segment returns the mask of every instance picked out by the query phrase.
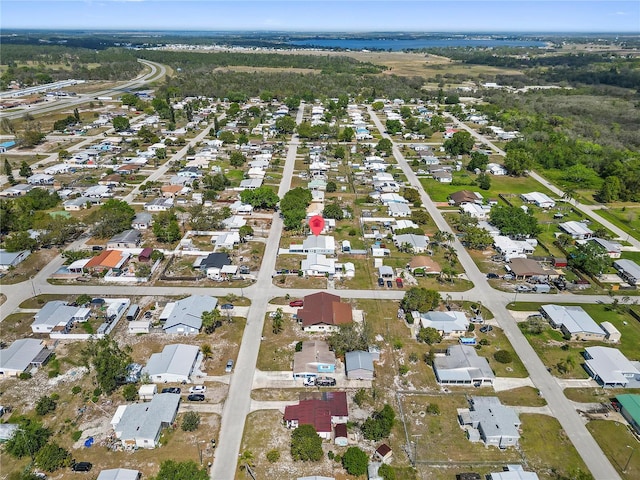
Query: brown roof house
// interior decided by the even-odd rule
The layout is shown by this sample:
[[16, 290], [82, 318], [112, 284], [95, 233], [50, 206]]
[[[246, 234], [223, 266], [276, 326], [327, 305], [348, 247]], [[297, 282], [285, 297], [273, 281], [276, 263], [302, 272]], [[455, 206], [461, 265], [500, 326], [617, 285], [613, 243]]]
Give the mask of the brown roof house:
[[323, 292], [310, 295], [304, 297], [304, 307], [299, 309], [297, 313], [297, 318], [302, 324], [303, 331], [312, 332], [334, 332], [338, 330], [340, 325], [348, 324], [353, 321], [352, 310], [351, 305], [347, 303], [342, 303], [339, 296], [330, 294]]
[[436, 275], [440, 274], [441, 270], [440, 265], [429, 256], [414, 256], [411, 260], [408, 265], [409, 269], [414, 276]]
[[467, 203], [474, 203], [483, 204], [483, 198], [481, 194], [467, 190], [462, 190], [453, 193], [449, 195], [449, 203], [456, 205], [461, 205]]
[[383, 463], [390, 463], [393, 454], [392, 449], [388, 445], [383, 443], [376, 450], [374, 454], [374, 458], [379, 461]]
[[347, 423], [348, 419], [348, 408], [346, 396], [346, 392], [308, 392], [300, 395], [300, 402], [296, 405], [290, 405], [285, 407], [284, 419], [287, 427], [293, 429], [306, 424], [313, 425], [316, 431], [321, 438], [329, 440], [333, 431], [333, 426]]

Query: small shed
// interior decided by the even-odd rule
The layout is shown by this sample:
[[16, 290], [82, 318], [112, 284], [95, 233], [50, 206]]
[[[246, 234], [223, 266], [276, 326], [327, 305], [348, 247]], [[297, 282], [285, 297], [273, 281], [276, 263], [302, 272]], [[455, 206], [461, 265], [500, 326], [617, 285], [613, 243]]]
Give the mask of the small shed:
[[150, 321], [146, 320], [142, 320], [138, 321], [130, 321], [128, 324], [128, 334], [133, 334], [150, 333]]
[[139, 388], [138, 395], [141, 400], [146, 401], [150, 401], [157, 392], [157, 384], [144, 384]]
[[558, 257], [553, 259], [553, 265], [554, 267], [563, 268], [567, 267], [567, 259], [563, 257]]
[[348, 446], [348, 436], [347, 425], [343, 423], [335, 424], [334, 431], [334, 443], [339, 446]]
[[138, 256], [138, 260], [142, 262], [147, 262], [151, 259], [151, 255], [154, 249], [147, 247], [142, 249], [142, 250]]
[[605, 321], [600, 324], [600, 327], [604, 330], [606, 334], [605, 336], [606, 340], [612, 343], [619, 343], [621, 339], [621, 333], [611, 322]]
[[392, 449], [388, 445], [383, 443], [376, 450], [374, 454], [374, 458], [384, 463], [390, 463], [393, 455]]

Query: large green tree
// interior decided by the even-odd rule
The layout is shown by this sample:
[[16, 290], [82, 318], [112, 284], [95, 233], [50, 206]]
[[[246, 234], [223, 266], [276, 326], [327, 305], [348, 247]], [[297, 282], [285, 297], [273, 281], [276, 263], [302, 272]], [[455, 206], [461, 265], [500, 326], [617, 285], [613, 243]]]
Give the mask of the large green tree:
[[525, 175], [533, 166], [533, 159], [530, 153], [523, 149], [508, 149], [505, 157], [504, 166], [510, 175], [519, 176]]
[[358, 447], [349, 447], [342, 457], [342, 464], [348, 474], [358, 476], [363, 475], [367, 472], [368, 460], [368, 455]]
[[164, 212], [160, 212], [154, 216], [153, 232], [159, 242], [168, 243], [173, 243], [180, 239], [181, 235], [181, 232], [177, 217], [172, 210]]
[[426, 312], [435, 309], [441, 301], [441, 297], [439, 292], [421, 287], [411, 287], [405, 294], [400, 304], [404, 311], [413, 311]]
[[240, 194], [240, 198], [243, 203], [252, 205], [255, 209], [262, 209], [273, 210], [279, 201], [279, 197], [271, 187], [267, 186], [263, 186], [252, 190], [243, 190]]
[[36, 456], [35, 461], [39, 468], [48, 472], [53, 472], [63, 467], [71, 465], [71, 455], [69, 451], [61, 447], [55, 443], [48, 443], [40, 450]]
[[113, 127], [116, 132], [121, 132], [129, 129], [130, 125], [129, 119], [127, 117], [123, 116], [118, 116], [114, 118], [113, 117], [112, 123]]
[[474, 140], [470, 133], [466, 131], [460, 131], [453, 134], [452, 138], [445, 140], [443, 146], [446, 152], [450, 154], [455, 156], [460, 155], [469, 154], [474, 145]]
[[301, 425], [293, 431], [291, 438], [291, 454], [293, 459], [297, 461], [319, 461], [323, 456], [322, 443], [322, 439], [317, 433], [312, 425]]
[[19, 427], [15, 434], [5, 443], [4, 450], [11, 455], [18, 458], [22, 458], [28, 455], [33, 461], [36, 455], [47, 442], [51, 435], [51, 431], [45, 427], [40, 422], [25, 418], [18, 420]]
[[127, 202], [114, 199], [109, 199], [97, 210], [89, 216], [91, 221], [95, 222], [93, 230], [93, 234], [100, 238], [108, 238], [131, 228], [131, 222], [135, 215], [135, 211]]
[[296, 127], [296, 122], [294, 118], [290, 116], [286, 115], [276, 119], [275, 126], [278, 131], [283, 134], [289, 134], [293, 133]]
[[503, 235], [511, 236], [534, 237], [541, 231], [536, 217], [528, 211], [526, 211], [521, 208], [515, 206], [497, 205], [490, 210], [490, 222], [498, 228]]
[[395, 413], [393, 409], [389, 404], [385, 404], [381, 410], [375, 412], [365, 420], [361, 427], [362, 432], [365, 439], [370, 440], [378, 441], [389, 436], [395, 420]]
[[587, 242], [583, 244], [577, 244], [575, 249], [569, 254], [568, 261], [570, 266], [577, 268], [590, 275], [598, 276], [606, 272], [612, 266], [612, 260], [604, 249], [594, 242]]

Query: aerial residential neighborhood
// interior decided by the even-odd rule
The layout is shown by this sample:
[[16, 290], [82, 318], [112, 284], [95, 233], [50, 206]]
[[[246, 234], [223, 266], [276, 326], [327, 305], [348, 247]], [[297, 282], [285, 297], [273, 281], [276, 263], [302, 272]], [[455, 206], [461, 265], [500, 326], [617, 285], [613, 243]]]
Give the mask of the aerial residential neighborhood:
[[[356, 38], [223, 35], [224, 40], [159, 32], [157, 40], [132, 34], [42, 33], [38, 42], [19, 29], [2, 43], [0, 108], [0, 478], [13, 480], [87, 478], [102, 480], [187, 479], [395, 479], [640, 479], [640, 309], [637, 302], [640, 267], [637, 178], [638, 149], [630, 103], [638, 88], [627, 76], [640, 48], [637, 39], [533, 37], [479, 39], [465, 34], [457, 48], [425, 43], [420, 51], [367, 46], [375, 37]], [[590, 77], [611, 67], [619, 77]], [[574, 77], [563, 65], [585, 70]]]

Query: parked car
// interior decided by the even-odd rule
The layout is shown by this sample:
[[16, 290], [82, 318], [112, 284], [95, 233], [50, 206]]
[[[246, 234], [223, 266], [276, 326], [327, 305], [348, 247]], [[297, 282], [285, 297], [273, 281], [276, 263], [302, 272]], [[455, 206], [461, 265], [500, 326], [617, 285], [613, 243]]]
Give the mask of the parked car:
[[489, 279], [498, 279], [499, 277], [499, 275], [495, 273], [489, 273], [485, 276]]
[[493, 329], [494, 328], [490, 325], [485, 325], [479, 329], [481, 333], [486, 333], [492, 331]]
[[336, 379], [329, 377], [317, 377], [315, 381], [315, 385], [318, 386], [335, 386], [336, 384]]
[[396, 284], [398, 288], [403, 288], [403, 281], [400, 277], [396, 278]]
[[377, 281], [379, 286], [384, 286], [384, 280], [382, 278], [378, 278], [378, 280]]
[[386, 286], [389, 288], [392, 288], [393, 284], [391, 280], [387, 280], [386, 282]]
[[196, 393], [198, 394], [191, 394], [187, 397], [189, 401], [204, 401], [205, 399], [205, 395], [200, 393]]
[[162, 393], [168, 393], [179, 394], [181, 393], [181, 389], [177, 387], [169, 387], [167, 388], [163, 388], [161, 392]]
[[229, 303], [225, 303], [227, 304], [222, 304], [220, 308], [223, 310], [230, 310], [234, 308], [234, 305]]
[[206, 392], [207, 388], [206, 386], [202, 385], [196, 385], [194, 386], [189, 388], [189, 393], [192, 394], [203, 394]]
[[513, 280], [515, 277], [511, 274], [505, 274], [502, 278], [505, 280]]
[[101, 251], [105, 248], [101, 246], [94, 245], [92, 248], [93, 251]]
[[290, 307], [303, 307], [304, 303], [303, 300], [294, 300], [295, 301], [291, 301], [289, 304]]
[[519, 285], [516, 287], [516, 291], [519, 292], [529, 292], [533, 289], [527, 285]]
[[144, 318], [148, 319], [152, 318], [152, 313], [149, 309], [149, 311], [146, 311], [144, 315]]
[[230, 359], [227, 363], [226, 365], [225, 372], [227, 373], [231, 373], [232, 370], [234, 365], [234, 361]]
[[90, 471], [92, 467], [92, 463], [88, 462], [76, 462], [74, 461], [71, 466], [72, 471], [79, 472], [86, 472]]
[[315, 386], [316, 382], [316, 381], [315, 377], [308, 377], [303, 380], [303, 385], [306, 386]]
[[240, 266], [239, 269], [239, 273], [242, 274], [250, 274], [250, 268], [247, 266]]

